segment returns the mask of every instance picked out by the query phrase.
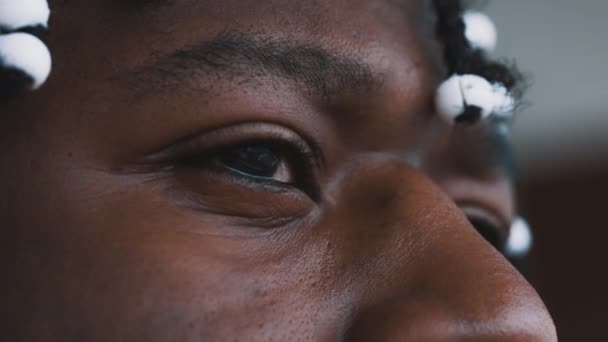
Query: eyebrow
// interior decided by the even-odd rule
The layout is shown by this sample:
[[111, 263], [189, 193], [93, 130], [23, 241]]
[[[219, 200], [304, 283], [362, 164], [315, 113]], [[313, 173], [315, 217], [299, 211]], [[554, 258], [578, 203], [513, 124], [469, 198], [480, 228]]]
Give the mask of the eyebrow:
[[327, 99], [339, 93], [349, 92], [354, 93], [367, 93], [378, 89], [382, 82], [379, 76], [373, 72], [370, 66], [362, 62], [360, 58], [352, 56], [343, 56], [313, 44], [290, 41], [261, 35], [255, 35], [238, 32], [224, 32], [209, 40], [177, 50], [167, 56], [156, 58], [152, 64], [137, 68], [130, 73], [130, 78], [142, 81], [140, 86], [158, 88], [154, 90], [172, 89], [201, 76], [205, 77], [220, 76], [222, 80], [245, 82], [271, 76], [304, 85], [309, 93]]

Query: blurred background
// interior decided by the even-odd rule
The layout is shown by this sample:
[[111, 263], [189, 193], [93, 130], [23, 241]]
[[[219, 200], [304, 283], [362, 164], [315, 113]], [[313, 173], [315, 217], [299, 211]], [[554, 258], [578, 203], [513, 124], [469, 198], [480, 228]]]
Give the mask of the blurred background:
[[606, 341], [605, 322], [608, 317], [608, 223], [605, 217], [608, 211], [608, 0], [496, 0], [486, 2], [484, 10], [495, 20], [499, 34], [498, 56], [515, 57], [520, 68], [529, 75], [532, 85], [527, 97], [530, 106], [517, 118], [513, 133], [513, 141], [520, 171], [519, 185], [521, 210], [536, 232], [530, 279], [542, 296], [554, 317], [561, 341]]

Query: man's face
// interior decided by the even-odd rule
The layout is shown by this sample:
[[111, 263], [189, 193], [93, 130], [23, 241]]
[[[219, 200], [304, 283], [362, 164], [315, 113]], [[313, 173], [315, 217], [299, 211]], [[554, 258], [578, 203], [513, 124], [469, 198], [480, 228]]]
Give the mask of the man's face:
[[497, 340], [545, 340], [555, 333], [550, 319], [534, 290], [469, 222], [492, 228], [484, 234], [491, 240], [502, 241], [515, 212], [498, 129], [489, 123], [466, 129], [449, 127], [436, 117], [430, 104], [441, 74], [440, 45], [434, 40], [432, 14], [428, 1], [188, 1], [99, 1], [50, 3], [54, 11], [50, 44], [55, 60], [54, 75], [42, 91], [3, 107], [1, 211], [5, 235], [2, 249], [10, 254], [5, 268], [13, 280], [3, 285], [16, 319], [12, 341], [149, 341], [254, 340], [434, 340], [463, 338]]

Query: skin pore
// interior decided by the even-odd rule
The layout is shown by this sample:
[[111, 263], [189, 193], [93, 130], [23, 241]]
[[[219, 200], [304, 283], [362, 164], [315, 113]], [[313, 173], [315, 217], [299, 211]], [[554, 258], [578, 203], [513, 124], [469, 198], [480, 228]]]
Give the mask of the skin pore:
[[502, 240], [515, 214], [509, 169], [503, 157], [505, 144], [493, 122], [466, 128], [448, 127], [432, 111], [433, 94], [444, 72], [439, 43], [434, 38], [431, 6], [428, 1], [401, 0], [311, 1], [124, 1], [50, 2], [54, 14], [49, 44], [55, 61], [52, 77], [41, 91], [2, 105], [0, 189], [2, 198], [4, 269], [9, 280], [1, 287], [9, 301], [6, 323], [10, 341], [400, 340], [555, 341], [555, 328], [539, 296], [499, 252], [479, 234], [469, 220], [493, 227], [494, 240]]

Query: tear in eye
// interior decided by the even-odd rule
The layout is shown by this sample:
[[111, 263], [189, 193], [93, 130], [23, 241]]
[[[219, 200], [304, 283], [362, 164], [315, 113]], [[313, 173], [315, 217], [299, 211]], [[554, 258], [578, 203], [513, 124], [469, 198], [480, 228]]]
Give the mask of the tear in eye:
[[273, 180], [284, 183], [289, 183], [293, 181], [293, 177], [280, 148], [273, 146], [268, 143], [251, 143], [228, 148], [219, 153], [215, 161], [228, 170], [244, 176], [266, 180]]

